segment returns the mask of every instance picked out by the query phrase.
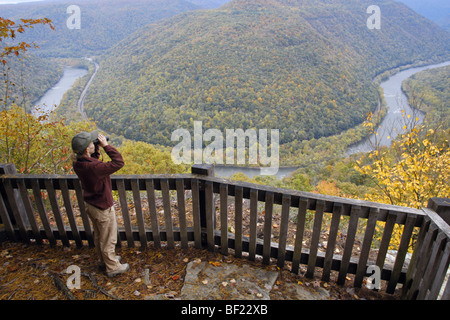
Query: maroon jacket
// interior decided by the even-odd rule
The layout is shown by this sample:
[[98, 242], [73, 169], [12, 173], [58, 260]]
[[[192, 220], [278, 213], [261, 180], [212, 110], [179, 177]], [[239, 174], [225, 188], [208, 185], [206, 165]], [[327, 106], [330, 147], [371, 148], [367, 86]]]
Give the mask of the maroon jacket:
[[99, 151], [99, 147], [97, 144], [95, 152], [90, 158], [80, 158], [73, 162], [73, 166], [74, 170], [81, 182], [84, 193], [84, 201], [100, 209], [104, 210], [113, 206], [113, 201], [110, 175], [124, 166], [124, 162], [120, 153], [113, 147], [109, 145], [105, 146], [104, 149], [112, 161], [108, 162], [103, 162], [98, 160], [100, 155]]

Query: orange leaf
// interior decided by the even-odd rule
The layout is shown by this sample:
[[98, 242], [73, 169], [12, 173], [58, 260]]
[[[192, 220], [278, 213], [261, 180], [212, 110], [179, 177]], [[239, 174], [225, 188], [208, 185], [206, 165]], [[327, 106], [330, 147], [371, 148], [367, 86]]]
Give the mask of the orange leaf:
[[215, 262], [211, 261], [208, 263], [216, 267], [220, 266], [222, 264], [219, 262]]

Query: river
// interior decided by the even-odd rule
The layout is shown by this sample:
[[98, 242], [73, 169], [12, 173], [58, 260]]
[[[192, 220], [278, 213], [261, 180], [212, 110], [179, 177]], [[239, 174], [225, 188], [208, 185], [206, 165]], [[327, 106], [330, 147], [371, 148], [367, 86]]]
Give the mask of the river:
[[36, 108], [38, 109], [40, 115], [42, 111], [43, 112], [48, 114], [56, 108], [60, 103], [62, 99], [64, 94], [72, 87], [76, 80], [82, 77], [88, 73], [88, 70], [80, 68], [70, 67], [65, 67], [63, 74], [59, 81], [41, 97], [35, 105], [32, 111], [33, 116], [37, 114]]
[[[404, 123], [408, 115], [412, 116], [411, 120], [419, 117], [418, 124], [422, 123], [424, 118], [424, 113], [411, 107], [408, 103], [407, 97], [402, 90], [402, 82], [417, 73], [422, 71], [446, 66], [450, 64], [450, 60], [443, 63], [419, 67], [411, 68], [400, 72], [390, 77], [379, 85], [382, 87], [387, 107], [387, 113], [376, 132], [379, 134], [372, 135], [364, 140], [349, 148], [346, 155], [349, 155], [360, 152], [368, 152], [372, 151], [375, 144], [377, 143], [381, 146], [389, 146], [397, 135], [406, 131], [412, 129], [412, 122]], [[405, 118], [402, 114], [402, 110], [404, 110]], [[402, 128], [407, 125], [406, 129]]]
[[[447, 62], [431, 65], [407, 69], [396, 74], [383, 81], [380, 85], [383, 89], [384, 96], [387, 106], [387, 113], [377, 130], [378, 134], [376, 138], [380, 145], [390, 145], [393, 138], [403, 132], [404, 120], [401, 110], [404, 110], [406, 115], [410, 114], [419, 117], [419, 123], [423, 122], [424, 114], [410, 107], [404, 94], [401, 89], [402, 82], [416, 73], [421, 71], [450, 65], [450, 61]], [[77, 79], [87, 74], [88, 70], [84, 69], [71, 67], [65, 67], [63, 76], [54, 87], [47, 91], [45, 95], [40, 99], [36, 105], [47, 112], [54, 110], [59, 104], [65, 92], [69, 90]], [[254, 177], [260, 174], [260, 168], [229, 166], [215, 166], [215, 173], [217, 177], [228, 177], [237, 172], [241, 172], [250, 177]], [[348, 155], [360, 152], [369, 152], [373, 150], [375, 136], [371, 136], [348, 149], [347, 154]], [[286, 177], [293, 173], [298, 168], [294, 167], [280, 167], [276, 176], [279, 179]], [[86, 93], [90, 82], [83, 92]]]

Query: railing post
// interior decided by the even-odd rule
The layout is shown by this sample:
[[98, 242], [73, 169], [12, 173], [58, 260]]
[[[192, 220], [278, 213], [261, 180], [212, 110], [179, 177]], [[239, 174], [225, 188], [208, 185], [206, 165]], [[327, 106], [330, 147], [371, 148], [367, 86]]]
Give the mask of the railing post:
[[[200, 220], [200, 224], [202, 229], [206, 229], [207, 227], [206, 193], [206, 192], [204, 183], [200, 183], [199, 194], [199, 202]], [[206, 176], [214, 177], [214, 166], [206, 164], [194, 164], [191, 168], [191, 173], [199, 175]], [[202, 245], [206, 245], [207, 241], [206, 236], [202, 231]], [[213, 216], [213, 228], [216, 229], [216, 218], [214, 213]], [[211, 212], [215, 213], [214, 206], [214, 198], [212, 202], [212, 208]]]
[[[17, 205], [18, 212], [25, 226], [29, 226], [29, 222], [26, 213], [21, 197], [18, 190], [13, 190], [13, 194]], [[11, 222], [13, 225], [17, 225], [14, 215], [12, 207], [8, 198], [6, 190], [2, 182], [0, 188], [1, 197], [2, 197], [8, 214]], [[8, 163], [6, 164], [0, 164], [0, 177], [3, 175], [13, 174], [17, 174], [16, 166], [12, 163]], [[0, 221], [1, 223], [1, 218]]]
[[428, 208], [436, 212], [446, 223], [450, 225], [450, 199], [448, 198], [440, 198], [434, 197], [429, 199], [427, 207]]

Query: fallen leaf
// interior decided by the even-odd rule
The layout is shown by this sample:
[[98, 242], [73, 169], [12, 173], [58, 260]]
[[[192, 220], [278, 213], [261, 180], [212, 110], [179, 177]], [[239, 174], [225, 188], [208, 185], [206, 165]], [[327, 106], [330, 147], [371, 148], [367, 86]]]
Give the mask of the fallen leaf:
[[222, 282], [222, 284], [225, 288], [228, 284], [227, 282]]
[[211, 261], [208, 263], [216, 267], [221, 266], [221, 263], [219, 262], [215, 262]]
[[201, 282], [205, 285], [208, 284], [208, 280], [206, 279]]
[[173, 277], [172, 275], [172, 280], [175, 280], [173, 281], [180, 279], [180, 276], [178, 275], [174, 275]]

